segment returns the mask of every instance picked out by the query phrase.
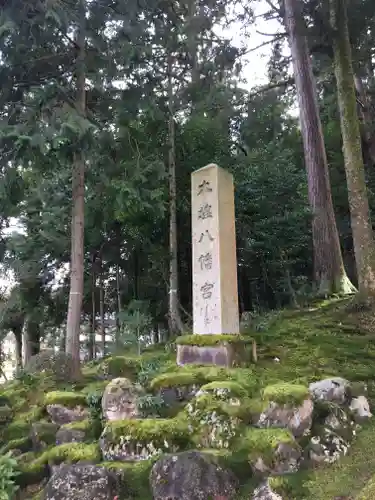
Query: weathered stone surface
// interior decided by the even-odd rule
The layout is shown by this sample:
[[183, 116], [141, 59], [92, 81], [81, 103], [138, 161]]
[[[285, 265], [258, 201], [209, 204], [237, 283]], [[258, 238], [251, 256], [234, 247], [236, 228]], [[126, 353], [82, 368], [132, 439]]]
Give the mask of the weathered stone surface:
[[56, 438], [56, 445], [64, 444], [65, 443], [80, 442], [84, 442], [85, 440], [85, 432], [81, 430], [76, 429], [72, 429], [61, 427], [57, 433]]
[[77, 421], [81, 421], [86, 419], [89, 417], [89, 413], [87, 409], [79, 407], [73, 409], [67, 408], [62, 405], [58, 404], [52, 405], [47, 405], [46, 409], [51, 418], [52, 422], [61, 425]]
[[309, 434], [311, 427], [314, 407], [313, 403], [310, 399], [306, 399], [300, 407], [294, 407], [290, 405], [282, 405], [271, 401], [268, 408], [262, 412], [256, 425], [265, 428], [271, 427], [288, 428], [296, 438]]
[[218, 465], [211, 457], [206, 454], [195, 451], [188, 451], [186, 452], [164, 456], [155, 463], [150, 474], [150, 482], [154, 500], [203, 500], [212, 499], [229, 500], [235, 497], [238, 486], [238, 482], [232, 472]]
[[316, 382], [309, 385], [309, 390], [314, 400], [320, 401], [333, 402], [339, 404], [344, 404], [347, 400], [350, 384], [347, 380], [339, 377], [335, 377]]
[[353, 398], [350, 404], [350, 409], [354, 417], [357, 422], [362, 422], [367, 420], [373, 416], [370, 410], [370, 406], [368, 401], [365, 396], [360, 396], [356, 398]]
[[258, 487], [254, 490], [252, 498], [252, 500], [283, 500], [281, 496], [273, 492], [267, 480], [267, 482], [263, 483]]
[[236, 249], [234, 191], [232, 174], [214, 164], [210, 164], [192, 173], [191, 177], [192, 223], [193, 315], [193, 332], [197, 334], [219, 334], [224, 333], [235, 334], [239, 332], [238, 295]]
[[131, 381], [125, 378], [115, 378], [106, 387], [102, 399], [102, 404], [103, 416], [109, 421], [138, 418], [140, 417], [140, 413], [137, 402], [138, 397], [143, 394], [142, 388], [138, 385], [133, 384]]
[[54, 472], [46, 487], [44, 495], [44, 500], [113, 500], [118, 492], [116, 477], [104, 468], [93, 465], [64, 465], [54, 469]]
[[254, 472], [262, 475], [279, 474], [277, 475], [292, 473], [298, 471], [301, 458], [301, 450], [296, 443], [280, 443], [275, 448], [273, 454], [273, 461], [266, 460], [261, 454], [250, 460], [250, 463]]
[[208, 365], [213, 365], [227, 367], [232, 367], [236, 359], [235, 353], [231, 345], [205, 346], [177, 345], [177, 365], [193, 364]]

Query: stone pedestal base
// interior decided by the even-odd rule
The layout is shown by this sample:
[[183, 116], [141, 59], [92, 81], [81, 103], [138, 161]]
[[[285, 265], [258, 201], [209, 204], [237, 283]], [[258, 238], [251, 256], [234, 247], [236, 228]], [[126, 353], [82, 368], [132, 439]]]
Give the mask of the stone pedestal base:
[[233, 367], [239, 360], [238, 352], [238, 347], [228, 344], [221, 344], [214, 346], [205, 346], [183, 345], [177, 345], [177, 365], [193, 364], [208, 365], [213, 365], [225, 367]]

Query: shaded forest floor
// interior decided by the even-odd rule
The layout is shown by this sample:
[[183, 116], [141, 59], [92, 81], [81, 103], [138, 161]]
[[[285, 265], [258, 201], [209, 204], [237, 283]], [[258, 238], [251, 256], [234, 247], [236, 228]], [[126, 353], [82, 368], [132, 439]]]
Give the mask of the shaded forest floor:
[[[231, 376], [239, 381], [245, 380], [258, 392], [267, 385], [283, 381], [305, 384], [327, 377], [340, 376], [352, 381], [365, 381], [368, 385], [369, 398], [372, 410], [375, 414], [375, 321], [373, 312], [355, 309], [349, 300], [336, 300], [319, 302], [300, 310], [286, 310], [267, 315], [255, 320], [250, 332], [243, 332], [257, 339], [259, 363], [231, 370]], [[51, 378], [42, 375], [36, 378], [25, 376], [0, 387], [0, 395], [9, 400], [13, 410], [12, 422], [0, 428], [0, 443], [2, 450], [20, 447], [21, 442], [25, 448], [32, 423], [46, 421], [45, 405], [47, 401], [61, 402], [61, 391], [68, 391], [87, 397], [92, 405], [96, 395], [100, 395], [107, 383], [102, 374], [110, 377], [125, 376], [143, 383], [147, 387], [152, 387], [152, 380], [164, 373], [184, 372], [188, 368], [175, 368], [175, 351], [161, 346], [149, 349], [140, 357], [130, 352], [117, 354], [87, 365], [83, 368], [83, 380], [75, 384], [57, 383]], [[375, 498], [375, 491], [370, 492], [371, 477], [375, 475], [375, 419], [363, 427], [346, 457], [342, 458], [337, 464], [299, 472], [280, 480], [277, 489], [289, 500], [331, 500], [341, 496], [352, 499], [370, 500]], [[41, 480], [47, 463], [65, 461], [75, 461], [76, 457], [68, 454], [75, 452], [81, 460], [87, 452], [96, 456], [91, 443], [97, 443], [97, 437], [91, 437], [86, 444], [66, 448], [67, 457], [59, 451], [52, 441], [44, 454], [26, 451], [19, 460], [25, 494], [22, 498], [40, 498], [30, 493], [35, 491], [35, 483]], [[130, 496], [139, 500], [152, 499], [148, 486], [148, 475], [152, 463], [144, 462], [133, 467], [129, 464], [123, 464], [135, 495]], [[253, 479], [244, 477], [240, 500], [248, 500], [254, 487]], [[369, 492], [364, 492], [367, 483]], [[363, 491], [365, 496], [358, 496]]]

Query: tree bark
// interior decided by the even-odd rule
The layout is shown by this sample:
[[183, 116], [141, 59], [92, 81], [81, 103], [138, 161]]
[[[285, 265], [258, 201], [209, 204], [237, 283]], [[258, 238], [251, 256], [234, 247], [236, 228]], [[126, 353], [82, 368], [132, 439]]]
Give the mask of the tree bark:
[[99, 306], [100, 312], [100, 327], [102, 343], [102, 354], [103, 358], [105, 356], [106, 342], [105, 315], [105, 303], [104, 288], [103, 269], [101, 269], [100, 276], [99, 292], [100, 292]]
[[91, 322], [88, 343], [88, 356], [89, 360], [95, 359], [95, 352], [96, 330], [96, 302], [95, 298], [96, 280], [95, 269], [94, 271], [94, 264], [92, 269], [91, 298]]
[[337, 87], [338, 99], [345, 165], [354, 249], [358, 279], [359, 291], [359, 298], [361, 302], [367, 302], [375, 297], [375, 270], [374, 266], [375, 248], [371, 223], [361, 146], [361, 141], [357, 111], [352, 60], [352, 54], [349, 36], [346, 0], [330, 0], [330, 9], [331, 25], [333, 32], [334, 65]]
[[169, 281], [169, 330], [171, 335], [180, 334], [183, 330], [183, 325], [180, 317], [179, 306], [178, 261], [177, 217], [176, 188], [176, 165], [175, 142], [175, 135], [173, 83], [172, 73], [173, 69], [173, 58], [170, 54], [168, 58], [168, 109], [169, 113], [168, 122], [168, 129], [169, 149], [168, 160], [169, 182], [169, 244], [170, 258]]
[[116, 328], [115, 346], [117, 350], [120, 346], [120, 340], [121, 328], [120, 317], [122, 310], [121, 298], [120, 281], [120, 267], [118, 263], [116, 266], [116, 287], [117, 307]]
[[312, 212], [312, 231], [314, 258], [314, 279], [319, 296], [326, 296], [334, 293], [339, 294], [353, 293], [355, 289], [351, 283], [345, 271], [333, 206], [328, 169], [322, 126], [319, 114], [318, 102], [311, 62], [305, 32], [305, 26], [299, 0], [285, 0], [285, 22], [290, 44], [300, 113], [300, 121], [308, 183], [309, 202]]
[[370, 104], [362, 79], [359, 75], [355, 75], [354, 80], [355, 88], [359, 98], [358, 113], [360, 120], [360, 133], [364, 151], [364, 158], [366, 163], [375, 166], [375, 133], [373, 128], [374, 126], [374, 117], [370, 110]]
[[15, 354], [16, 368], [16, 372], [18, 372], [23, 369], [22, 356], [22, 326], [20, 329], [16, 328], [13, 329], [13, 333], [15, 340]]
[[[68, 310], [66, 344], [66, 352], [72, 356], [74, 363], [74, 370], [79, 377], [80, 373], [80, 328], [84, 281], [84, 192], [85, 160], [82, 151], [77, 151], [74, 156], [72, 176], [72, 205], [71, 238], [71, 258], [70, 281], [70, 290]], [[86, 113], [85, 66], [85, 17], [86, 11], [85, 4], [85, 0], [80, 0], [79, 7], [79, 23], [76, 42], [79, 50], [76, 63], [76, 71], [77, 93], [76, 104], [77, 112], [84, 117]]]

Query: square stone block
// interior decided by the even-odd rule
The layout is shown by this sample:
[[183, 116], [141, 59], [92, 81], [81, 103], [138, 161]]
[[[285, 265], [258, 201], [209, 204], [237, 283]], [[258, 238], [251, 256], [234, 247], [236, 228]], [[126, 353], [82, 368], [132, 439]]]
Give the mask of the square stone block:
[[177, 365], [193, 364], [206, 365], [210, 365], [226, 367], [231, 367], [240, 362], [241, 360], [241, 352], [243, 352], [243, 345], [223, 344], [220, 344], [213, 346], [177, 345]]

